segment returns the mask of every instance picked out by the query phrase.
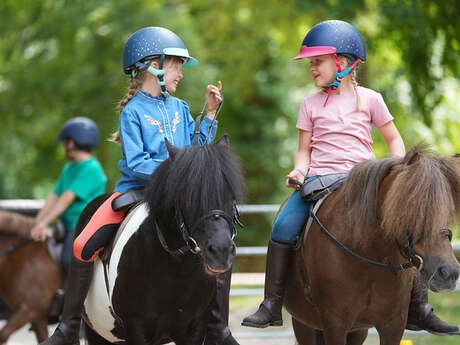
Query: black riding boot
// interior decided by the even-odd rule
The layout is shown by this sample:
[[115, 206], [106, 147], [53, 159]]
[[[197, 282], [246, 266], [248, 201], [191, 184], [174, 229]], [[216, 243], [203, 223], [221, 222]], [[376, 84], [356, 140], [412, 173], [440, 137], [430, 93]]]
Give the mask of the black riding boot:
[[51, 337], [47, 340], [41, 343], [40, 345], [79, 345], [79, 334], [82, 308], [91, 282], [93, 267], [93, 262], [81, 262], [72, 255], [69, 272], [66, 283], [64, 305], [60, 323]]
[[257, 312], [243, 319], [242, 325], [251, 327], [262, 328], [269, 326], [280, 326], [283, 324], [281, 312], [283, 302], [285, 287], [289, 265], [292, 254], [292, 248], [290, 245], [278, 243], [271, 240], [269, 241], [266, 266], [265, 287], [264, 299]]
[[421, 277], [417, 276], [414, 279], [408, 316], [406, 328], [410, 330], [420, 331], [425, 330], [436, 335], [460, 335], [459, 328], [458, 326], [449, 324], [443, 321], [436, 316], [430, 304], [428, 304], [428, 289]]
[[228, 327], [229, 315], [229, 295], [231, 280], [231, 268], [226, 272], [217, 276], [217, 289], [215, 301], [207, 327], [207, 333], [205, 343], [204, 345], [240, 345], [233, 337]]

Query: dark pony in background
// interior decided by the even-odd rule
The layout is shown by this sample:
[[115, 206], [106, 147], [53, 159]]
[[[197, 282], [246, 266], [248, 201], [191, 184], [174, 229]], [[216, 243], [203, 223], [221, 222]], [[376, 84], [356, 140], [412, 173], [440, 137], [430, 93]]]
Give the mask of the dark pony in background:
[[0, 297], [8, 306], [11, 312], [6, 324], [0, 331], [0, 344], [6, 343], [11, 334], [28, 323], [30, 323], [38, 342], [42, 342], [48, 338], [48, 328], [49, 314], [53, 299], [57, 290], [61, 286], [62, 272], [60, 264], [50, 256], [46, 242], [35, 242], [30, 239], [30, 231], [35, 224], [34, 218], [13, 212], [5, 211], [0, 211]]
[[[403, 158], [393, 157], [360, 163], [352, 169], [344, 185], [326, 199], [317, 213], [318, 222], [314, 221], [291, 265], [290, 280], [287, 285], [285, 305], [292, 318], [297, 341], [300, 345], [323, 344], [315, 341], [315, 330], [322, 330], [326, 345], [362, 345], [367, 336], [368, 328], [375, 327], [379, 333], [381, 345], [399, 345], [405, 328], [414, 276], [421, 277], [432, 291], [441, 292], [455, 289], [460, 267], [450, 243], [452, 233], [447, 227], [460, 214], [460, 171], [457, 159], [452, 157], [441, 157], [416, 146]], [[339, 242], [354, 253], [347, 252], [331, 239], [321, 227], [325, 229]], [[304, 293], [306, 287], [310, 288], [309, 301]], [[364, 262], [357, 255], [374, 263]]]
[[[106, 263], [96, 259], [93, 281], [85, 303], [85, 320], [87, 324], [87, 337], [89, 344], [107, 344], [121, 341], [131, 344], [162, 344], [173, 342], [179, 345], [202, 345], [205, 338], [206, 326], [216, 291], [216, 275], [226, 271], [231, 267], [235, 254], [234, 238], [237, 220], [236, 200], [242, 197], [244, 182], [239, 165], [229, 149], [228, 139], [224, 136], [216, 145], [190, 146], [179, 150], [166, 142], [170, 157], [155, 170], [145, 194], [146, 204], [142, 204], [130, 213], [115, 238], [110, 258]], [[81, 229], [107, 195], [92, 202], [84, 211], [77, 226], [77, 232]]]

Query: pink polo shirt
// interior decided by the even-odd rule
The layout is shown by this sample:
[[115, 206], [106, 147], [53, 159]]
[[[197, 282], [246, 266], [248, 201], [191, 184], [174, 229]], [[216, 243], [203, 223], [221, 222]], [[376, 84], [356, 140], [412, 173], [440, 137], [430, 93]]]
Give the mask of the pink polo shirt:
[[300, 108], [297, 125], [299, 129], [312, 132], [311, 145], [311, 162], [307, 176], [349, 172], [354, 165], [364, 160], [376, 158], [372, 147], [373, 142], [371, 137], [372, 125], [378, 128], [393, 120], [393, 118], [380, 94], [368, 88], [358, 87], [358, 91], [361, 101], [361, 111], [356, 111], [356, 94], [352, 91], [342, 94], [331, 95], [325, 107], [323, 106], [328, 93], [320, 91], [304, 99]]

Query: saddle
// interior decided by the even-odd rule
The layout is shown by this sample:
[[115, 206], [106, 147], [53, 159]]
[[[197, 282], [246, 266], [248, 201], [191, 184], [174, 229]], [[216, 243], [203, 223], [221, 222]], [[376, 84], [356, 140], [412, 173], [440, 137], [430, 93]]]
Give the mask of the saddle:
[[[99, 257], [103, 263], [108, 264], [117, 238], [119, 237], [126, 225], [136, 212], [135, 212], [140, 206], [145, 204], [144, 201], [144, 190], [131, 190], [121, 194], [112, 200], [111, 206], [114, 211], [125, 211], [125, 218], [118, 228], [116, 233], [111, 240], [104, 248], [100, 253]], [[143, 214], [141, 217], [145, 217]]]
[[[341, 187], [346, 180], [347, 174], [345, 173], [341, 173], [337, 174], [332, 174], [320, 176], [314, 179], [312, 179], [303, 184], [300, 191], [300, 195], [306, 202], [310, 203], [310, 214], [316, 214], [322, 204], [331, 193]], [[304, 263], [303, 243], [308, 233], [312, 223], [312, 217], [309, 216], [306, 224], [299, 235], [295, 250], [301, 255], [297, 255], [299, 268], [304, 286], [304, 295], [310, 303], [313, 303], [310, 291], [308, 273]]]
[[113, 211], [118, 211], [131, 208], [135, 206], [142, 201], [143, 201], [144, 197], [144, 192], [143, 188], [138, 190], [130, 190], [121, 194], [112, 200], [112, 207]]
[[130, 190], [121, 194], [112, 200], [112, 209], [116, 212], [121, 211], [125, 211], [125, 218], [118, 228], [116, 233], [109, 242], [99, 254], [99, 258], [105, 263], [107, 264], [112, 254], [113, 247], [115, 240], [119, 235], [119, 234], [124, 227], [131, 215], [144, 200], [144, 189], [133, 189], [135, 190]]
[[340, 173], [336, 174], [330, 174], [317, 177], [307, 181], [302, 186], [300, 190], [300, 195], [306, 202], [313, 203], [319, 200], [332, 192], [342, 186], [348, 174], [344, 173]]

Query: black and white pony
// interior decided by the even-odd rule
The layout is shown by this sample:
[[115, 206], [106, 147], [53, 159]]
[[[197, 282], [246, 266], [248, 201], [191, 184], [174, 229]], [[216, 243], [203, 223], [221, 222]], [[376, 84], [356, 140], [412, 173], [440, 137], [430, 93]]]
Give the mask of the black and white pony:
[[[145, 194], [145, 201], [128, 214], [114, 240], [109, 260], [96, 260], [92, 285], [85, 302], [85, 318], [89, 345], [125, 342], [131, 344], [162, 344], [173, 342], [179, 345], [203, 345], [207, 322], [216, 292], [216, 275], [230, 269], [235, 255], [234, 238], [238, 221], [238, 215], [235, 203], [243, 194], [244, 180], [236, 159], [230, 152], [228, 140], [226, 135], [213, 145], [193, 146], [177, 149], [167, 142], [169, 157], [155, 170]], [[80, 230], [98, 207], [108, 196], [106, 195], [93, 201], [84, 211], [76, 230]]]

